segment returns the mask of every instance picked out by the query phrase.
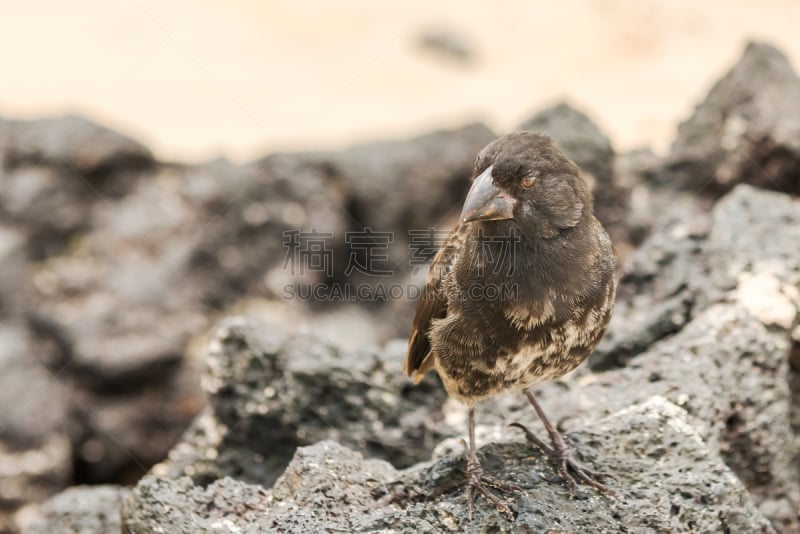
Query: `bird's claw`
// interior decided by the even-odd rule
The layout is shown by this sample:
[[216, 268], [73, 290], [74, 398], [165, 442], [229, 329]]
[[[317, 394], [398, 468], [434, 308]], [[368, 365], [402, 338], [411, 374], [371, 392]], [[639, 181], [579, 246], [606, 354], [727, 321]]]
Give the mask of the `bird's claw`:
[[554, 444], [550, 447], [526, 428], [523, 424], [513, 423], [508, 426], [519, 428], [525, 433], [526, 439], [543, 452], [555, 464], [557, 474], [567, 484], [570, 497], [574, 496], [578, 483], [582, 483], [594, 488], [601, 493], [610, 496], [614, 495], [614, 491], [602, 482], [606, 479], [617, 480], [612, 474], [593, 470], [580, 464], [574, 457], [569, 449], [564, 444]]
[[513, 522], [514, 518], [514, 513], [505, 502], [489, 489], [490, 488], [507, 493], [523, 493], [524, 491], [521, 487], [515, 484], [498, 479], [485, 473], [477, 457], [465, 451], [465, 459], [467, 463], [467, 496], [468, 518], [471, 522], [473, 516], [474, 508], [474, 500], [477, 493], [481, 494], [484, 498], [495, 506], [497, 510], [509, 517]]
[[570, 497], [574, 496], [578, 481], [584, 483], [601, 493], [610, 496], [614, 495], [614, 492], [606, 485], [602, 481], [606, 479], [617, 480], [612, 474], [603, 472], [596, 471], [582, 465], [576, 460], [568, 449], [563, 449], [558, 452], [556, 460], [558, 462], [556, 471], [559, 475], [567, 484]]

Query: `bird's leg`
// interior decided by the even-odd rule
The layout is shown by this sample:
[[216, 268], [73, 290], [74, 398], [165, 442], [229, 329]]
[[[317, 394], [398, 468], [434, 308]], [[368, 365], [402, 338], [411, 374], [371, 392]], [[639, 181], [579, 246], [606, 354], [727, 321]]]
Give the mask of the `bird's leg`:
[[467, 465], [467, 494], [468, 516], [471, 521], [474, 508], [474, 499], [476, 491], [493, 504], [501, 512], [507, 515], [513, 520], [513, 514], [509, 507], [488, 488], [490, 487], [504, 492], [515, 493], [524, 491], [518, 486], [498, 479], [486, 474], [478, 459], [475, 442], [475, 431], [474, 408], [470, 408], [468, 416], [468, 432], [469, 444], [465, 444], [465, 458]]
[[603, 479], [614, 478], [612, 474], [595, 471], [583, 466], [577, 462], [559, 432], [546, 416], [530, 390], [525, 388], [524, 393], [536, 411], [551, 439], [552, 447], [547, 445], [534, 435], [524, 426], [518, 423], [512, 423], [512, 426], [522, 429], [529, 441], [539, 448], [555, 462], [558, 474], [568, 485], [570, 495], [574, 494], [577, 481], [593, 487], [602, 493], [609, 494], [614, 494], [606, 485], [602, 483]]

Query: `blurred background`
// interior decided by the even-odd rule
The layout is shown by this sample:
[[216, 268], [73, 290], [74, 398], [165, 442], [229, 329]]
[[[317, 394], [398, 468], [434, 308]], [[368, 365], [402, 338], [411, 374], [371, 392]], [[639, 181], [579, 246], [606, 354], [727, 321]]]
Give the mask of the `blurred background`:
[[[409, 328], [429, 260], [459, 213], [479, 149], [502, 134], [522, 127], [547, 133], [580, 165], [595, 195], [595, 212], [614, 240], [622, 280], [609, 334], [584, 368], [586, 383], [613, 372], [692, 321], [705, 307], [732, 295], [725, 236], [744, 237], [736, 268], [744, 272], [765, 258], [780, 268], [755, 299], [761, 308], [779, 310], [762, 321], [784, 339], [793, 328], [792, 375], [782, 357], [779, 377], [766, 384], [725, 380], [724, 410], [744, 404], [771, 421], [759, 427], [743, 412], [696, 412], [733, 434], [728, 461], [774, 523], [796, 533], [800, 480], [782, 460], [800, 449], [800, 327], [796, 323], [798, 273], [796, 203], [777, 193], [800, 194], [800, 42], [800, 2], [728, 0], [655, 2], [628, 0], [572, 0], [547, 4], [509, 0], [494, 2], [155, 0], [0, 1], [0, 531], [54, 532], [42, 517], [61, 521], [77, 507], [109, 527], [86, 530], [119, 532], [119, 502], [143, 476], [189, 477], [201, 487], [228, 475], [269, 489], [299, 447], [330, 439], [403, 468], [428, 459], [436, 443], [462, 433], [461, 417], [432, 375], [414, 390], [401, 371]], [[307, 269], [293, 262], [322, 246], [324, 269]], [[354, 234], [376, 248], [387, 264], [370, 265]], [[769, 469], [751, 481], [751, 465], [736, 463], [752, 454]], [[737, 434], [766, 425], [779, 436]], [[664, 380], [665, 394], [682, 390], [684, 376], [675, 383]], [[358, 286], [366, 293], [333, 295], [332, 290]], [[311, 287], [325, 290], [309, 299], [295, 290]], [[794, 384], [790, 431], [787, 380]], [[697, 390], [708, 390], [703, 373], [695, 373]], [[621, 403], [633, 397], [629, 390], [614, 388]], [[718, 203], [742, 183], [737, 198]], [[312, 243], [313, 230], [329, 236]]]
[[523, 115], [564, 97], [590, 112], [621, 150], [646, 144], [662, 151], [670, 141], [676, 122], [687, 116], [702, 93], [735, 60], [747, 38], [767, 38], [794, 60], [800, 56], [797, 28], [800, 4], [791, 0], [642, 2], [634, 0], [570, 0], [545, 7], [521, 0], [503, 0], [493, 3], [448, 1], [413, 4], [397, 1], [346, 0], [341, 2], [216, 0], [79, 0], [68, 3], [46, 0], [15, 3], [4, 0], [0, 22], [0, 72], [4, 73], [0, 109], [3, 116], [33, 117], [67, 111], [80, 113], [133, 135], [165, 159], [200, 160], [221, 154], [241, 160], [263, 155], [264, 150], [337, 147], [380, 137], [396, 137], [477, 118], [498, 131], [512, 129]]

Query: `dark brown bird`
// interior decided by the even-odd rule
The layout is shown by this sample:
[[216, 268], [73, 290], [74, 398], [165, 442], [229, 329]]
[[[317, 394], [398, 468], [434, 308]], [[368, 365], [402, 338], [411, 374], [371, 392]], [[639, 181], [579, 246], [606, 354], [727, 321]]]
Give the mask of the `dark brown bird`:
[[548, 420], [530, 390], [531, 386], [558, 378], [582, 364], [603, 336], [611, 317], [615, 293], [614, 254], [609, 237], [593, 213], [592, 196], [577, 166], [562, 153], [548, 136], [531, 132], [516, 132], [493, 141], [480, 152], [475, 163], [474, 181], [465, 201], [460, 221], [432, 261], [423, 296], [417, 306], [404, 371], [418, 382], [426, 372], [436, 369], [449, 395], [469, 406], [467, 461], [469, 510], [471, 514], [475, 489], [506, 513], [511, 511], [486, 486], [506, 491], [520, 491], [516, 485], [495, 479], [484, 472], [476, 455], [474, 432], [474, 407], [479, 401], [508, 390], [521, 390], [532, 404], [550, 436], [550, 447], [518, 423], [528, 439], [555, 460], [558, 472], [573, 493], [577, 480], [609, 493], [602, 481], [607, 476], [577, 464], [557, 429]]

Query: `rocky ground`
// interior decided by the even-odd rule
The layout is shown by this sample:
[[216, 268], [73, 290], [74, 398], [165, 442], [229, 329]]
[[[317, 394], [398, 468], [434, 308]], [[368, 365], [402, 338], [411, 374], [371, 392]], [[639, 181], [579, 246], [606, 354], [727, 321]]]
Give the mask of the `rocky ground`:
[[[417, 286], [425, 273], [409, 229], [448, 228], [461, 204], [475, 155], [495, 134], [482, 124], [334, 152], [275, 154], [241, 167], [222, 160], [192, 167], [156, 161], [144, 146], [124, 136], [75, 117], [30, 122], [0, 121], [0, 471], [0, 532], [448, 532], [800, 532], [800, 201], [800, 80], [779, 50], [753, 43], [680, 128], [670, 153], [661, 158], [646, 150], [618, 154], [590, 119], [565, 103], [542, 111], [520, 125], [552, 134], [593, 183], [598, 213], [614, 239], [621, 266], [617, 310], [608, 334], [586, 367], [541, 389], [540, 400], [585, 462], [616, 474], [611, 498], [581, 488], [572, 500], [552, 467], [506, 423], [536, 419], [522, 397], [503, 396], [478, 407], [478, 438], [486, 469], [521, 486], [525, 492], [507, 496], [513, 519], [478, 500], [473, 521], [467, 520], [460, 441], [466, 426], [466, 411], [448, 398], [433, 375], [414, 388], [402, 373], [406, 331], [413, 313], [414, 299], [285, 299], [286, 284], [363, 285], [374, 295], [387, 284]], [[288, 267], [285, 231], [329, 231], [330, 265], [304, 274]], [[392, 274], [348, 272], [360, 249], [346, 232], [395, 232], [384, 253]]]

